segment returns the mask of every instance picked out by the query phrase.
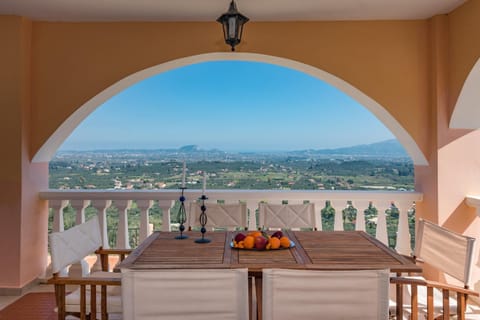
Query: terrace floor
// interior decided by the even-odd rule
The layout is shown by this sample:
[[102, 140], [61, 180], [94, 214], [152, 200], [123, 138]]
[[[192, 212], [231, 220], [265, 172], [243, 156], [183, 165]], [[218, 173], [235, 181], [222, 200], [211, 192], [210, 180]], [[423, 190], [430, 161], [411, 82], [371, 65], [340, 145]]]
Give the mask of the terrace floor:
[[[52, 312], [52, 307], [54, 303], [53, 286], [46, 284], [39, 284], [31, 289], [23, 295], [24, 296], [30, 293], [52, 293], [52, 295], [47, 297], [44, 295], [31, 295], [28, 301], [28, 306], [20, 303], [13, 309], [10, 308], [8, 313], [2, 313], [9, 305], [13, 305], [15, 301], [19, 300], [21, 296], [0, 296], [0, 320], [56, 320], [56, 313]], [[480, 306], [469, 304], [469, 311], [466, 315], [466, 320], [480, 320]], [[25, 318], [24, 313], [24, 308], [35, 308], [35, 312], [31, 313], [34, 317]], [[77, 319], [77, 318], [69, 316], [67, 319]], [[48, 299], [48, 303], [45, 303], [45, 299]], [[456, 317], [451, 317], [451, 319], [456, 319]]]

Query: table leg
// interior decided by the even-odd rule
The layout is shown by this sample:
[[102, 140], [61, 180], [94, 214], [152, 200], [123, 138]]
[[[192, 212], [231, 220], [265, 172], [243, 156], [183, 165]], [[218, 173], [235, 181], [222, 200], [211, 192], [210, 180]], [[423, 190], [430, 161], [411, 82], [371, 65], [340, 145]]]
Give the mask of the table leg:
[[248, 295], [249, 313], [249, 318], [250, 320], [254, 320], [252, 312], [252, 303], [253, 297], [252, 286], [252, 282], [254, 278], [252, 277], [248, 277]]
[[255, 286], [257, 302], [257, 320], [262, 320], [262, 294], [263, 290], [262, 279], [261, 277], [256, 277], [255, 280]]

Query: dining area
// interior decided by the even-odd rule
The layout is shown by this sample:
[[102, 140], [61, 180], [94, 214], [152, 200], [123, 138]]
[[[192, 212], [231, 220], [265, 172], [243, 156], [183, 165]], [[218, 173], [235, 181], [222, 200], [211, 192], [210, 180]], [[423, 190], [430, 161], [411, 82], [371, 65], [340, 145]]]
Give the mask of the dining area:
[[[294, 273], [284, 277], [309, 276], [324, 277], [315, 291], [332, 299], [332, 295], [338, 295], [339, 308], [334, 308], [330, 317], [324, 313], [325, 318], [336, 318], [381, 319], [388, 317], [388, 304], [389, 272], [420, 272], [421, 268], [404, 258], [364, 232], [333, 232], [297, 231], [286, 230], [285, 234], [291, 241], [291, 247], [272, 250], [238, 249], [232, 246], [237, 231], [221, 231], [211, 232], [207, 235], [211, 241], [207, 244], [197, 244], [193, 239], [201, 237], [200, 232], [186, 232], [189, 238], [182, 240], [175, 239], [174, 234], [155, 232], [117, 267], [122, 273], [122, 278], [128, 280], [122, 284], [125, 300], [124, 319], [153, 319], [154, 315], [173, 314], [171, 308], [178, 311], [179, 320], [185, 314], [195, 313], [195, 309], [203, 310], [210, 304], [209, 319], [231, 319], [219, 310], [219, 315], [215, 318], [215, 311], [227, 303], [223, 301], [227, 296], [231, 297], [232, 319], [288, 319], [291, 315], [284, 311], [276, 315], [277, 308], [310, 310], [310, 319], [322, 305], [321, 300], [314, 294], [309, 298], [315, 300], [316, 309], [309, 308], [308, 297], [300, 299], [298, 292], [311, 281], [295, 281], [294, 286], [276, 289], [276, 281], [282, 281], [283, 275], [275, 273], [287, 270]], [[224, 278], [223, 272], [235, 275], [243, 270], [244, 280], [227, 282], [217, 288], [216, 281], [221, 285], [222, 280], [205, 278], [202, 272], [211, 272]], [[182, 276], [165, 284], [162, 273], [181, 270], [190, 276], [199, 274], [198, 285], [189, 277]], [[364, 300], [363, 312], [351, 307], [360, 300]], [[179, 303], [174, 305], [165, 301], [165, 294]], [[199, 305], [194, 297], [205, 297], [210, 296]], [[282, 295], [290, 297], [291, 302], [282, 303]], [[303, 302], [303, 308], [292, 302], [299, 299]], [[369, 317], [366, 310], [372, 310], [376, 313]], [[324, 285], [331, 286], [333, 290], [325, 290]], [[348, 301], [347, 296], [351, 296], [356, 301]], [[272, 299], [278, 293], [278, 300]], [[305, 287], [306, 294], [312, 295]], [[371, 290], [372, 295], [364, 295]], [[387, 302], [379, 305], [382, 299]]]
[[[407, 277], [422, 274], [423, 267], [415, 258], [402, 255], [364, 231], [318, 231], [316, 214], [311, 204], [264, 204], [258, 207], [260, 230], [247, 230], [243, 205], [200, 202], [191, 203], [178, 231], [155, 231], [134, 250], [101, 249], [102, 241], [97, 217], [61, 233], [54, 233], [50, 238], [52, 246], [72, 240], [68, 246], [52, 253], [52, 261], [68, 252], [69, 258], [59, 263], [50, 282], [55, 286], [59, 320], [73, 314], [84, 319], [128, 319], [249, 319], [278, 320], [298, 318], [315, 319], [419, 319], [426, 315], [426, 319], [433, 319], [442, 314], [455, 314], [458, 319], [464, 319], [468, 296], [478, 296], [478, 293], [467, 288], [435, 283], [420, 277]], [[450, 249], [460, 253], [466, 244], [465, 259], [471, 259], [472, 240], [458, 235], [420, 219], [415, 253], [419, 258], [437, 256], [439, 243], [446, 257], [439, 267], [451, 265], [446, 254]], [[102, 262], [102, 270], [80, 279], [69, 279], [61, 274], [63, 267], [90, 251], [96, 252]], [[279, 234], [288, 240], [288, 246], [268, 247], [238, 245], [238, 240], [248, 237], [262, 237], [268, 241]], [[121, 254], [121, 263], [109, 267], [107, 255]], [[76, 284], [80, 288], [69, 294], [65, 289], [66, 284]], [[456, 254], [453, 258], [458, 263], [452, 266], [458, 270], [464, 262]], [[422, 233], [427, 244], [422, 247]], [[434, 290], [440, 289], [439, 300]], [[424, 290], [426, 302], [422, 306]], [[79, 244], [85, 248], [72, 248]], [[73, 257], [72, 252], [78, 253], [78, 257]], [[70, 298], [75, 293], [77, 300]], [[456, 297], [452, 303], [450, 297]]]

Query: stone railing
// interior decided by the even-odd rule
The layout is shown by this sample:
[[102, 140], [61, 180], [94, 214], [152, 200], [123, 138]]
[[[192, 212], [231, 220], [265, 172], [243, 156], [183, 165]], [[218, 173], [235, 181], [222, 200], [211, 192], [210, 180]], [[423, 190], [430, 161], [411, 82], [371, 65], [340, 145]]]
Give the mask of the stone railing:
[[[342, 210], [350, 206], [357, 209], [357, 215], [355, 221], [355, 230], [366, 230], [364, 210], [372, 206], [377, 209], [378, 215], [373, 223], [376, 223], [376, 238], [388, 245], [386, 210], [395, 207], [399, 211], [396, 250], [401, 253], [407, 254], [411, 253], [408, 213], [413, 207], [416, 202], [422, 201], [422, 194], [415, 192], [401, 192], [343, 191], [290, 191], [258, 190], [207, 190], [208, 201], [222, 201], [229, 203], [241, 201], [245, 202], [249, 211], [249, 229], [257, 229], [255, 215], [259, 202], [280, 203], [287, 201], [291, 203], [302, 203], [306, 201], [314, 203], [319, 216], [328, 201], [335, 210], [334, 223], [334, 230], [343, 230], [343, 219]], [[102, 229], [104, 246], [109, 247], [107, 236], [107, 209], [113, 205], [118, 211], [119, 215], [116, 248], [130, 248], [128, 236], [128, 212], [134, 201], [140, 212], [140, 241], [144, 240], [151, 231], [148, 213], [156, 201], [163, 212], [163, 218], [162, 231], [170, 231], [172, 227], [170, 216], [170, 211], [179, 196], [179, 190], [118, 191], [102, 190], [49, 190], [40, 192], [40, 198], [49, 201], [49, 207], [54, 210], [54, 216], [53, 231], [60, 231], [64, 230], [63, 209], [70, 204], [76, 210], [76, 224], [85, 222], [85, 209], [91, 205], [97, 210]], [[185, 194], [187, 202], [197, 200], [201, 195], [200, 190], [186, 190]]]

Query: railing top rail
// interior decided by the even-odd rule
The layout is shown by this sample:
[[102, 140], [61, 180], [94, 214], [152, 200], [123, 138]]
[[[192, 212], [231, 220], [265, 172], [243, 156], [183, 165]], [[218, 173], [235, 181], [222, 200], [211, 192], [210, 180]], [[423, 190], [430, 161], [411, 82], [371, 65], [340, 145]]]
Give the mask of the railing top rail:
[[[233, 200], [248, 200], [252, 199], [259, 200], [336, 200], [370, 200], [409, 201], [422, 202], [424, 193], [408, 191], [385, 191], [341, 190], [207, 190], [206, 194], [212, 199]], [[173, 200], [178, 198], [180, 191], [176, 189], [160, 190], [63, 190], [47, 189], [39, 192], [39, 198], [43, 200], [80, 200], [84, 199], [95, 200]], [[202, 193], [200, 189], [185, 190], [186, 199], [196, 199], [200, 197]]]

